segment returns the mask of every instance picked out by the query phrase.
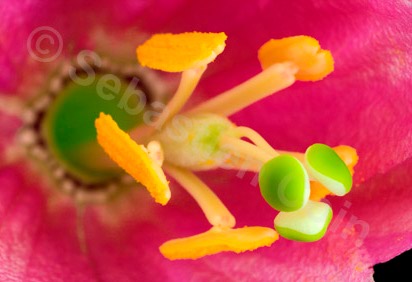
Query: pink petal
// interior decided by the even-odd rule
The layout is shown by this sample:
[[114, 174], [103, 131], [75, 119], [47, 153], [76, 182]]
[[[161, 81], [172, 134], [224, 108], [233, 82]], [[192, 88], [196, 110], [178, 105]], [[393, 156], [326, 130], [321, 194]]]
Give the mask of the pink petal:
[[[173, 189], [174, 197], [170, 206], [162, 208], [149, 203], [151, 198], [142, 190], [128, 203], [121, 204], [133, 204], [136, 208], [126, 210], [117, 221], [110, 218], [110, 205], [99, 209], [109, 209], [105, 211], [93, 209], [87, 212], [85, 222], [88, 254], [82, 254], [75, 234], [74, 213], [73, 208], [63, 202], [47, 209], [44, 196], [37, 188], [26, 187], [21, 173], [13, 169], [7, 169], [0, 172], [0, 183], [10, 192], [1, 194], [0, 202], [8, 207], [8, 213], [2, 207], [1, 216], [4, 231], [0, 233], [4, 255], [1, 269], [7, 275], [15, 277], [32, 277], [33, 281], [47, 273], [51, 278], [64, 277], [69, 281], [93, 281], [98, 277], [104, 281], [134, 281], [139, 278], [145, 281], [158, 281], [166, 279], [172, 281], [180, 281], [194, 277], [202, 281], [212, 279], [226, 279], [241, 280], [247, 277], [249, 281], [271, 280], [275, 278], [284, 280], [329, 278], [334, 277], [339, 280], [352, 279], [365, 279], [373, 274], [370, 267], [376, 260], [377, 251], [381, 253], [381, 260], [404, 248], [406, 242], [410, 242], [410, 237], [394, 238], [400, 244], [388, 250], [386, 255], [382, 256], [381, 243], [376, 243], [378, 238], [383, 244], [392, 233], [394, 225], [387, 228], [388, 233], [380, 231], [373, 237], [363, 237], [349, 225], [350, 216], [354, 215], [368, 223], [371, 229], [369, 234], [373, 234], [380, 229], [382, 218], [373, 219], [377, 211], [369, 208], [374, 195], [358, 200], [350, 199], [352, 206], [348, 208], [335, 209], [335, 217], [328, 235], [321, 241], [309, 244], [292, 242], [282, 239], [273, 246], [255, 252], [238, 255], [230, 254], [223, 254], [194, 261], [184, 261], [170, 262], [162, 258], [156, 249], [162, 242], [171, 238], [188, 235], [205, 230], [207, 226], [203, 216], [192, 200], [174, 185]], [[274, 213], [258, 195], [258, 188], [246, 184], [254, 175], [247, 175], [241, 180], [234, 171], [219, 179], [208, 182], [218, 193], [237, 217], [239, 226], [257, 224], [270, 226], [273, 221]], [[397, 225], [399, 232], [410, 229], [410, 225]], [[341, 222], [338, 214], [343, 210], [348, 211]], [[229, 180], [235, 185], [231, 187], [224, 187]], [[361, 188], [372, 190], [373, 185], [365, 185]], [[393, 177], [401, 176], [411, 168], [407, 167], [402, 174]], [[389, 199], [393, 202], [399, 202], [399, 199]], [[411, 195], [401, 194], [405, 199]], [[334, 201], [333, 207], [340, 205]], [[405, 220], [410, 216], [405, 215]], [[385, 213], [381, 212], [383, 218]]]
[[[349, 210], [341, 224], [322, 241], [311, 244], [292, 243], [282, 239], [271, 248], [238, 256], [224, 254], [196, 261], [170, 262], [162, 259], [156, 249], [163, 241], [173, 237], [189, 235], [207, 229], [203, 216], [187, 196], [177, 193], [171, 206], [162, 209], [143, 203], [149, 210], [137, 215], [129, 210], [128, 221], [120, 220], [118, 230], [107, 223], [107, 215], [93, 209], [86, 213], [86, 235], [90, 255], [81, 254], [75, 232], [74, 209], [70, 204], [59, 204], [57, 211], [50, 212], [46, 200], [51, 198], [23, 177], [20, 171], [9, 168], [0, 171], [0, 187], [6, 187], [0, 195], [0, 216], [2, 224], [0, 231], [0, 278], [19, 280], [29, 276], [33, 279], [90, 281], [98, 279], [128, 281], [138, 278], [155, 281], [160, 279], [187, 280], [193, 276], [199, 280], [241, 280], [247, 277], [259, 281], [274, 277], [285, 280], [328, 278], [344, 280], [370, 277], [372, 264], [392, 257], [408, 247], [411, 237], [407, 216], [410, 212], [409, 178], [411, 150], [411, 75], [407, 68], [411, 63], [410, 8], [404, 0], [388, 5], [379, 1], [348, 2], [336, 1], [302, 1], [292, 4], [269, 1], [240, 5], [236, 2], [179, 2], [177, 7], [163, 2], [158, 11], [145, 2], [126, 1], [124, 5], [107, 2], [100, 9], [101, 1], [83, 3], [71, 1], [70, 5], [28, 2], [1, 7], [0, 32], [14, 35], [1, 42], [0, 51], [8, 57], [0, 59], [0, 68], [6, 72], [0, 82], [0, 91], [10, 92], [22, 85], [33, 70], [47, 68], [43, 65], [32, 65], [25, 48], [28, 35], [37, 26], [50, 25], [62, 33], [65, 42], [74, 43], [75, 50], [94, 45], [87, 33], [98, 25], [121, 27], [144, 27], [150, 32], [156, 30], [177, 32], [191, 30], [226, 31], [230, 37], [226, 51], [208, 71], [209, 78], [203, 81], [198, 99], [214, 95], [259, 71], [256, 49], [269, 38], [300, 34], [317, 36], [323, 46], [332, 50], [336, 59], [336, 72], [322, 82], [298, 84], [277, 97], [271, 97], [236, 115], [233, 119], [240, 124], [255, 127], [278, 149], [303, 150], [312, 143], [321, 142], [333, 145], [345, 143], [358, 148], [361, 159], [356, 174], [357, 181], [365, 179], [364, 183], [355, 188], [349, 199], [351, 208], [342, 208], [345, 199], [332, 201], [336, 215], [343, 210]], [[257, 224], [271, 226], [274, 215], [259, 196], [256, 187], [249, 188], [248, 179], [239, 180], [233, 172], [209, 182], [239, 219], [239, 226]], [[358, 230], [347, 228], [349, 214], [369, 223], [370, 231], [366, 238]], [[24, 30], [17, 22], [22, 19], [26, 22]]]
[[[378, 175], [362, 184], [358, 187], [358, 193], [352, 195], [347, 199], [351, 204], [349, 212], [369, 226], [369, 231], [366, 237], [364, 237], [364, 246], [375, 263], [386, 261], [406, 250], [411, 248], [412, 236], [412, 223], [410, 219], [412, 215], [411, 205], [412, 201], [412, 177], [410, 173], [412, 168], [412, 158], [409, 158], [386, 173], [381, 175]], [[359, 230], [360, 225], [356, 226]]]
[[[27, 91], [36, 90], [31, 88], [42, 86], [47, 78], [47, 74], [53, 70], [63, 58], [72, 56], [80, 50], [93, 48], [96, 28], [112, 30], [112, 14], [114, 7], [118, 7], [117, 1], [81, 1], [75, 0], [68, 3], [64, 1], [47, 1], [7, 1], [0, 6], [0, 16], [2, 20], [0, 24], [0, 33], [4, 35], [0, 43], [0, 50], [4, 56], [0, 59], [0, 64], [3, 74], [0, 80], [0, 92], [17, 93], [27, 97]], [[53, 42], [49, 39], [39, 40], [42, 35], [49, 36]], [[51, 53], [39, 54], [39, 48]], [[55, 56], [54, 60], [46, 60]], [[36, 42], [40, 44], [38, 49]]]
[[21, 171], [21, 167], [8, 167], [0, 170], [0, 185], [3, 191], [0, 195], [0, 217], [1, 221], [0, 238], [0, 280], [5, 281], [62, 281], [91, 281], [94, 274], [85, 257], [81, 254], [75, 235], [75, 228], [73, 220], [73, 206], [71, 209], [61, 210], [57, 213], [52, 208], [50, 199], [48, 204], [46, 195], [40, 191], [35, 179], [31, 176], [31, 182]]
[[0, 167], [6, 160], [6, 159], [10, 153], [10, 147], [14, 144], [15, 140], [14, 139], [16, 134], [18, 130], [21, 125], [21, 121], [17, 117], [6, 114], [0, 111], [0, 133], [1, 131], [0, 138]]

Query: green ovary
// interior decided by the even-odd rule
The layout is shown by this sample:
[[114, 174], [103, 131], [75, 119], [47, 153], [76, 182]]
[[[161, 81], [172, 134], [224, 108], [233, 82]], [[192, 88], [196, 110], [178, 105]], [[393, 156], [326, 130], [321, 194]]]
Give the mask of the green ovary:
[[138, 106], [139, 100], [138, 95], [129, 95], [127, 98], [127, 109], [120, 101], [125, 98], [125, 92], [128, 86], [128, 82], [124, 80], [119, 80], [119, 91], [108, 93], [109, 89], [115, 88], [102, 88], [98, 86], [100, 80], [103, 76], [97, 75], [93, 83], [87, 86], [83, 86], [71, 81], [62, 91], [48, 110], [44, 118], [41, 129], [47, 144], [51, 150], [69, 174], [80, 179], [87, 184], [101, 183], [114, 178], [120, 175], [121, 171], [107, 156], [97, 143], [96, 138], [96, 130], [94, 126], [94, 121], [98, 117], [100, 112], [104, 112], [113, 116], [123, 130], [131, 129], [142, 122], [142, 117], [143, 111], [137, 114], [131, 112], [126, 110]]

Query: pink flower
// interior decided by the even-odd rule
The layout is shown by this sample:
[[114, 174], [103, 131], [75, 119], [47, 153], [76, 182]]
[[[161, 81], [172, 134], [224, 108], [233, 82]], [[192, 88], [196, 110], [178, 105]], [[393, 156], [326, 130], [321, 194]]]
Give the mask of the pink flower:
[[[17, 3], [10, 1], [1, 4], [0, 42], [2, 75], [0, 79], [0, 148], [0, 281], [138, 281], [233, 280], [237, 281], [366, 280], [372, 276], [374, 263], [388, 260], [411, 247], [412, 235], [411, 211], [412, 128], [411, 99], [408, 92], [412, 87], [409, 67], [412, 62], [411, 4], [400, 0], [390, 5], [379, 1], [300, 1], [290, 4], [262, 1], [252, 4], [222, 2], [144, 1], [87, 1], [56, 2], [52, 1]], [[11, 161], [17, 150], [15, 136], [21, 124], [18, 105], [13, 109], [15, 99], [23, 100], [33, 96], [45, 82], [60, 60], [84, 49], [91, 49], [119, 60], [135, 62], [134, 48], [153, 32], [180, 32], [193, 30], [206, 31], [225, 31], [229, 37], [226, 50], [209, 68], [196, 93], [194, 100], [201, 101], [239, 83], [260, 71], [256, 51], [267, 39], [302, 34], [314, 36], [334, 54], [336, 71], [323, 81], [314, 83], [299, 83], [277, 95], [261, 101], [233, 116], [233, 121], [255, 128], [276, 148], [303, 152], [311, 143], [320, 142], [332, 145], [347, 144], [357, 148], [360, 157], [355, 176], [355, 186], [347, 198], [329, 198], [335, 217], [325, 238], [315, 243], [299, 243], [281, 239], [271, 247], [238, 255], [222, 254], [193, 261], [167, 261], [157, 250], [159, 245], [169, 239], [204, 231], [207, 227], [200, 210], [186, 194], [176, 187], [170, 204], [166, 207], [155, 206], [145, 191], [137, 191], [133, 197], [110, 205], [88, 206], [84, 212], [84, 231], [86, 250], [80, 249], [76, 225], [76, 208], [72, 201], [51, 188], [44, 174], [32, 169], [26, 160]], [[256, 188], [249, 184], [254, 175], [246, 174], [241, 180], [236, 172], [224, 171], [211, 178], [209, 173], [200, 173], [237, 217], [239, 226], [256, 223], [266, 226], [272, 226], [274, 213], [264, 202]], [[56, 61], [42, 62], [34, 60], [27, 50], [27, 40], [36, 27], [50, 26], [60, 34], [64, 45]]]

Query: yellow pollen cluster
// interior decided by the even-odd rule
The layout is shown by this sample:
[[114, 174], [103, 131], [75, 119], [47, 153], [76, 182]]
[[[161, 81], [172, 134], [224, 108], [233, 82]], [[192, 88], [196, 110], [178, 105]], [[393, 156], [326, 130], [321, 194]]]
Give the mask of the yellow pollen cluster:
[[296, 36], [280, 39], [272, 39], [265, 43], [258, 51], [258, 56], [263, 69], [265, 69], [276, 63], [289, 62], [293, 62], [298, 66], [299, 70], [296, 76], [296, 80], [307, 81], [316, 81], [324, 78], [334, 70], [334, 61], [330, 51], [321, 49], [318, 41], [312, 37], [306, 36]]
[[99, 118], [94, 122], [97, 130], [97, 139], [99, 143], [105, 151], [113, 160], [136, 180], [146, 187], [156, 202], [165, 205], [170, 200], [171, 195], [167, 180], [161, 169], [154, 160], [151, 159], [148, 152], [144, 147], [139, 145], [132, 140], [129, 135], [121, 130], [111, 116], [101, 113]]
[[231, 251], [237, 253], [253, 250], [263, 246], [269, 246], [278, 239], [278, 235], [272, 228], [258, 227], [246, 227], [235, 229], [222, 229], [214, 227], [208, 231], [197, 235], [185, 238], [181, 238], [169, 241], [160, 246], [160, 250], [163, 255], [171, 260], [182, 259], [196, 259], [208, 255], [210, 255], [226, 251]]
[[225, 48], [225, 41], [227, 37], [224, 33], [211, 33], [189, 32], [191, 33], [173, 34], [157, 34], [153, 36], [143, 44], [137, 48], [137, 56], [138, 60], [142, 66], [146, 66], [155, 69], [170, 72], [180, 72], [205, 65], [213, 61]]

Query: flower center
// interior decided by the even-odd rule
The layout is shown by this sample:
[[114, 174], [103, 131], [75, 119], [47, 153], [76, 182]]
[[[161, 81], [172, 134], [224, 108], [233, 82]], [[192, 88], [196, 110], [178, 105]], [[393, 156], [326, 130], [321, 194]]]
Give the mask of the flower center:
[[[321, 49], [318, 41], [305, 35], [269, 41], [261, 47], [258, 53], [263, 70], [255, 76], [235, 87], [185, 112], [181, 111], [210, 63], [224, 50], [226, 35], [222, 33], [203, 33], [193, 32], [180, 34], [157, 34], [137, 48], [137, 57], [142, 65], [155, 69], [170, 72], [182, 72], [180, 83], [175, 94], [154, 121], [137, 127], [127, 133], [123, 131], [109, 114], [102, 112], [95, 122], [98, 142], [109, 156], [138, 182], [145, 186], [156, 202], [166, 206], [172, 195], [166, 177], [172, 177], [194, 198], [212, 227], [208, 231], [188, 237], [175, 239], [166, 242], [159, 247], [161, 253], [168, 259], [193, 259], [225, 251], [242, 252], [272, 245], [280, 236], [293, 240], [311, 242], [321, 239], [325, 234], [332, 217], [332, 210], [328, 204], [319, 201], [330, 193], [342, 197], [351, 190], [353, 167], [357, 161], [356, 150], [348, 146], [331, 147], [321, 144], [314, 144], [303, 153], [277, 151], [259, 133], [250, 128], [237, 126], [229, 120], [229, 116], [257, 101], [292, 85], [296, 80], [307, 81], [319, 81], [333, 71], [333, 57], [329, 51]], [[256, 226], [236, 228], [236, 219], [214, 192], [192, 172], [199, 170], [209, 170], [217, 168], [248, 170], [258, 173], [258, 181], [260, 192], [267, 203], [279, 212], [274, 221], [274, 228]], [[252, 142], [241, 139], [246, 138]]]
[[[173, 178], [188, 192], [197, 203], [211, 226], [210, 230], [193, 236], [167, 241], [159, 247], [161, 253], [168, 259], [193, 259], [225, 251], [242, 252], [272, 245], [280, 236], [292, 240], [312, 242], [320, 239], [324, 236], [332, 216], [332, 210], [328, 204], [319, 201], [327, 195], [343, 196], [349, 192], [352, 186], [353, 167], [357, 161], [356, 150], [345, 145], [333, 149], [324, 144], [313, 144], [304, 153], [276, 151], [259, 133], [250, 128], [238, 126], [230, 121], [230, 116], [257, 101], [293, 85], [295, 81], [319, 81], [331, 73], [334, 67], [333, 57], [329, 51], [323, 50], [314, 38], [300, 36], [269, 41], [260, 48], [258, 55], [263, 70], [246, 81], [187, 111], [181, 112], [208, 66], [225, 48], [226, 35], [222, 33], [192, 33], [156, 35], [137, 48], [137, 56], [141, 65], [168, 72], [181, 72], [181, 80], [175, 94], [167, 105], [162, 105], [162, 112], [144, 111], [152, 94], [140, 73], [132, 75], [106, 67], [71, 67], [71, 71], [51, 83], [50, 92], [60, 94], [53, 100], [51, 95], [43, 96], [31, 106], [35, 121], [25, 127], [39, 140], [32, 143], [31, 152], [44, 150], [44, 154], [35, 154], [45, 160], [48, 165], [58, 163], [57, 170], [53, 168], [55, 179], [69, 176], [85, 187], [98, 187], [121, 178], [123, 173], [114, 165], [113, 161], [146, 188], [157, 203], [165, 206], [172, 197], [168, 177]], [[269, 205], [278, 212], [271, 227], [259, 226], [236, 227], [236, 218], [212, 190], [194, 172], [200, 170], [211, 170], [217, 168], [248, 170], [257, 173], [260, 193]], [[49, 155], [55, 159], [50, 164]]]
[[147, 76], [147, 72], [136, 67], [132, 68], [119, 68], [107, 62], [97, 65], [90, 61], [87, 65], [69, 64], [62, 67], [57, 75], [53, 77], [46, 92], [31, 103], [25, 113], [25, 124], [21, 132], [20, 137], [30, 156], [47, 168], [54, 182], [67, 193], [76, 195], [78, 191], [114, 193], [127, 184], [128, 178], [116, 164], [108, 158], [97, 142], [94, 121], [102, 110], [114, 116], [122, 129], [127, 130], [137, 126], [143, 122], [144, 112], [149, 108], [155, 90], [151, 88]]

